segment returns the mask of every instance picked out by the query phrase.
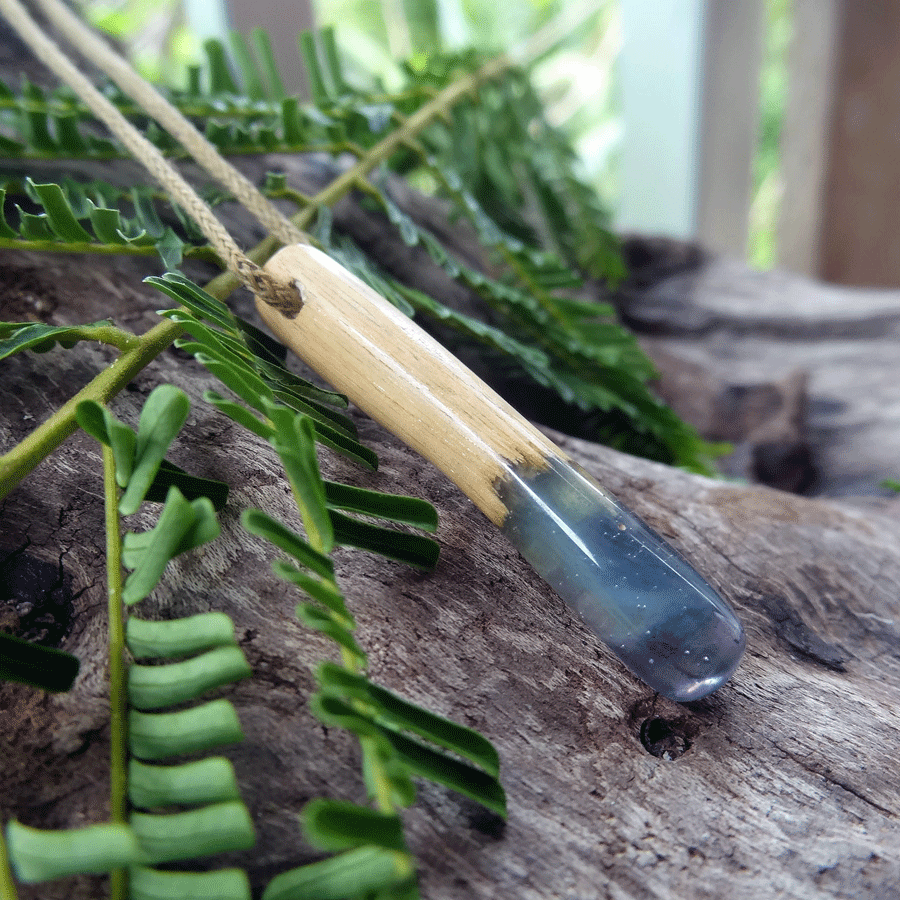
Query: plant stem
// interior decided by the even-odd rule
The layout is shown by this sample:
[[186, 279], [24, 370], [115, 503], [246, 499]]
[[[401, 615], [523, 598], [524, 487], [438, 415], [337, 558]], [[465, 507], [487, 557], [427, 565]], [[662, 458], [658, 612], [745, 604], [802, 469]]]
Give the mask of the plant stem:
[[93, 340], [110, 345], [124, 352], [137, 348], [141, 339], [129, 332], [112, 325], [98, 325], [75, 330], [72, 334], [82, 340]]
[[0, 900], [17, 900], [17, 892], [7, 854], [2, 828], [0, 828]]
[[300, 227], [305, 227], [311, 221], [319, 205], [332, 205], [349, 192], [376, 167], [387, 160], [433, 121], [441, 116], [465, 96], [476, 92], [481, 84], [496, 77], [514, 64], [508, 57], [500, 56], [484, 65], [478, 70], [455, 81], [406, 119], [386, 137], [367, 151], [364, 157], [334, 180], [313, 199], [314, 205], [294, 216], [292, 221]]
[[75, 410], [82, 400], [92, 399], [105, 404], [182, 333], [181, 326], [166, 320], [139, 338], [135, 347], [124, 353], [110, 366], [98, 375], [87, 385], [8, 453], [0, 458], [0, 500], [69, 436], [76, 430]]
[[[0, 250], [8, 249], [35, 252], [43, 252], [100, 255], [122, 255], [154, 257], [158, 254], [155, 244], [141, 245], [130, 243], [115, 244], [87, 241], [77, 241], [67, 242], [57, 239], [0, 238]], [[219, 257], [213, 248], [208, 245], [196, 246], [185, 245], [182, 251], [183, 258], [192, 259], [221, 264]]]
[[[110, 698], [110, 818], [112, 822], [126, 824], [128, 820], [127, 673], [125, 658], [124, 615], [122, 599], [122, 546], [118, 506], [119, 492], [116, 481], [114, 455], [111, 447], [104, 445], [102, 448], [104, 467], [105, 520], [107, 543], [108, 625]], [[126, 900], [128, 891], [127, 869], [117, 869], [110, 872], [110, 900]]]

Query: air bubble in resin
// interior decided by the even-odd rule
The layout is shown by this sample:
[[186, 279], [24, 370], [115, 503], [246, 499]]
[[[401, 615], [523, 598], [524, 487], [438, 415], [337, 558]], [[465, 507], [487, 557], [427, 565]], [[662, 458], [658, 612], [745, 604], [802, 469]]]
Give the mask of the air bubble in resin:
[[535, 472], [513, 470], [497, 484], [497, 491], [509, 513], [502, 530], [522, 554], [584, 621], [641, 679], [665, 696], [678, 701], [696, 700], [720, 688], [736, 669], [746, 642], [740, 623], [725, 601], [674, 549], [580, 469], [562, 459], [550, 459], [548, 469]]

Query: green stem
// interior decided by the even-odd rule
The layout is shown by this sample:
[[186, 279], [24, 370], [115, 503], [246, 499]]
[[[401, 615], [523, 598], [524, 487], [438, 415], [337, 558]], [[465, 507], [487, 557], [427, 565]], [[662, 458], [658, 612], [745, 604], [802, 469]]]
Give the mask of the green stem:
[[43, 423], [0, 459], [0, 500], [67, 438], [76, 430], [75, 410], [82, 400], [90, 399], [105, 404], [128, 384], [131, 380], [182, 333], [181, 326], [166, 320], [139, 338], [136, 346], [122, 354], [114, 363], [102, 372]]
[[114, 347], [123, 352], [136, 349], [140, 341], [138, 337], [131, 333], [112, 325], [99, 325], [75, 330], [72, 334], [82, 340], [94, 340]]
[[17, 892], [9, 862], [2, 828], [0, 828], [0, 900], [17, 900]]
[[[119, 492], [116, 481], [114, 455], [111, 447], [104, 445], [102, 449], [104, 466], [105, 521], [107, 542], [108, 622], [111, 738], [110, 763], [111, 790], [110, 795], [110, 817], [112, 822], [126, 824], [128, 820], [128, 802], [127, 695], [127, 672], [125, 658], [124, 613], [122, 598], [122, 546], [118, 508]], [[110, 872], [110, 900], [126, 900], [128, 889], [127, 871], [122, 868]]]
[[302, 211], [292, 218], [299, 227], [306, 227], [312, 220], [318, 205], [332, 205], [356, 187], [357, 183], [409, 142], [433, 121], [441, 116], [467, 95], [475, 93], [481, 84], [496, 77], [514, 64], [509, 58], [502, 56], [489, 62], [477, 71], [461, 78], [447, 87], [405, 120], [390, 134], [367, 151], [356, 164], [344, 172], [314, 198], [315, 206]]
[[[35, 252], [63, 253], [101, 255], [126, 255], [144, 257], [157, 257], [157, 249], [155, 244], [141, 245], [130, 243], [115, 244], [86, 241], [77, 241], [67, 242], [56, 239], [38, 239], [6, 238], [0, 237], [0, 250], [19, 250]], [[201, 246], [185, 246], [182, 251], [184, 258], [193, 259], [220, 264], [220, 258], [209, 245]]]

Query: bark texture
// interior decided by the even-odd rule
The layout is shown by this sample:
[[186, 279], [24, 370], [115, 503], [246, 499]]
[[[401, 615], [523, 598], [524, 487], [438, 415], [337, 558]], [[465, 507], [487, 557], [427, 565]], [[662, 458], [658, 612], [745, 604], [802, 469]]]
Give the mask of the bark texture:
[[[810, 499], [764, 487], [704, 479], [557, 434], [566, 450], [682, 551], [738, 610], [749, 636], [746, 658], [730, 684], [703, 702], [681, 705], [660, 698], [628, 674], [447, 479], [370, 421], [360, 420], [360, 429], [382, 460], [374, 475], [324, 453], [324, 470], [361, 485], [425, 496], [440, 510], [441, 562], [428, 576], [351, 550], [338, 553], [338, 575], [354, 610], [375, 680], [431, 708], [483, 731], [499, 748], [510, 813], [506, 824], [450, 792], [425, 784], [406, 819], [425, 898], [680, 900], [684, 898], [893, 898], [900, 892], [900, 722], [900, 499]], [[327, 641], [302, 629], [294, 617], [295, 594], [271, 575], [265, 546], [241, 533], [236, 516], [248, 504], [291, 518], [290, 496], [271, 452], [198, 400], [211, 381], [192, 360], [170, 350], [115, 400], [114, 412], [131, 422], [149, 391], [163, 380], [181, 385], [194, 399], [188, 426], [171, 459], [190, 471], [223, 477], [233, 488], [220, 541], [178, 563], [147, 606], [176, 614], [220, 608], [231, 615], [256, 677], [222, 692], [236, 703], [247, 739], [229, 751], [258, 828], [258, 848], [237, 858], [259, 888], [276, 873], [314, 856], [300, 836], [295, 813], [313, 796], [362, 797], [358, 751], [348, 735], [318, 725], [305, 707], [314, 664], [333, 653]], [[759, 275], [727, 262], [694, 260], [629, 285], [621, 300], [632, 320], [654, 330], [646, 346], [672, 360], [670, 384], [687, 362], [719, 378], [697, 384], [693, 404], [709, 419], [730, 384], [780, 383], [794, 371], [810, 417], [793, 420], [816, 461], [820, 482], [842, 493], [859, 484], [869, 493], [899, 466], [896, 372], [900, 294], [839, 291], [778, 275]], [[105, 601], [100, 461], [93, 442], [75, 435], [0, 506], [3, 583], [0, 627], [64, 647], [81, 658], [82, 672], [73, 692], [55, 697], [14, 685], [0, 685], [0, 817], [50, 827], [101, 821], [106, 817], [108, 741], [105, 671]], [[140, 284], [148, 263], [7, 254], [0, 261], [0, 302], [4, 319], [32, 318], [55, 323], [112, 318], [135, 331], [150, 325], [161, 296]], [[109, 361], [104, 350], [82, 345], [76, 350], [16, 356], [3, 363], [0, 438], [6, 450]], [[22, 900], [103, 897], [102, 879], [22, 888]], [[786, 421], [798, 407], [764, 392], [756, 407]], [[731, 440], [750, 441], [736, 414], [725, 414]], [[755, 428], [766, 415], [744, 411]]]

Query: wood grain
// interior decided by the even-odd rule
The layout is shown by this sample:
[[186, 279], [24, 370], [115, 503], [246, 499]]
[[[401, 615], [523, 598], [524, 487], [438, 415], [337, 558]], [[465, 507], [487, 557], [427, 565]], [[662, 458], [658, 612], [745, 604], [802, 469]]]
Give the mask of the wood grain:
[[538, 470], [546, 468], [545, 457], [560, 454], [557, 447], [427, 333], [355, 276], [312, 246], [298, 245], [282, 249], [267, 264], [265, 269], [281, 279], [298, 283], [304, 307], [290, 320], [262, 302], [256, 304], [261, 317], [283, 343], [359, 407], [448, 475], [496, 525], [502, 524], [508, 514], [494, 486], [515, 464]]

